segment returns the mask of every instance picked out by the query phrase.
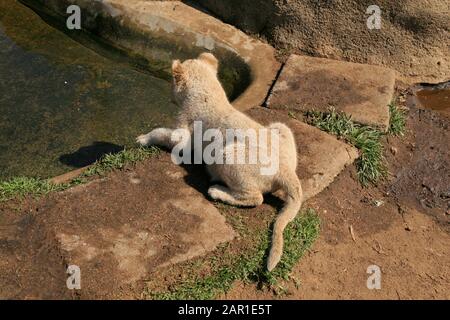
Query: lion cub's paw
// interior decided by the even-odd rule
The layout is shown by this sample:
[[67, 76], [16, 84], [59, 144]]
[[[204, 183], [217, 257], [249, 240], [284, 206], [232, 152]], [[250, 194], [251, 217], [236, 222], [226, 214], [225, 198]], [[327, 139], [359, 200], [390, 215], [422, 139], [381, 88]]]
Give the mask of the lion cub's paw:
[[147, 146], [149, 144], [150, 140], [150, 134], [145, 134], [138, 136], [136, 139], [136, 143], [140, 144], [142, 146]]
[[212, 200], [222, 200], [227, 197], [227, 194], [224, 187], [220, 185], [213, 185], [208, 189], [208, 193]]

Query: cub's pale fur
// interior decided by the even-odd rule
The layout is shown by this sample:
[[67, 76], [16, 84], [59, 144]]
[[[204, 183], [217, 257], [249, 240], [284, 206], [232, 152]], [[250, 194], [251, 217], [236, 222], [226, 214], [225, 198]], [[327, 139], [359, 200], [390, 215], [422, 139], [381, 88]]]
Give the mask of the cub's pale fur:
[[[263, 194], [276, 191], [282, 189], [286, 195], [286, 203], [275, 221], [273, 231], [272, 244], [266, 268], [271, 271], [281, 259], [283, 248], [283, 232], [288, 223], [293, 220], [301, 207], [302, 199], [302, 190], [300, 182], [296, 174], [297, 158], [295, 141], [291, 130], [285, 125], [281, 123], [273, 123], [267, 128], [274, 128], [279, 130], [279, 169], [275, 175], [261, 175], [260, 170], [260, 164], [216, 164], [208, 165], [207, 169], [213, 181], [220, 181], [227, 186], [213, 185], [207, 190], [211, 198], [233, 205], [242, 206], [257, 206], [263, 203]], [[173, 61], [172, 67], [173, 79], [173, 95], [177, 104], [182, 108], [177, 120], [177, 128], [187, 128], [192, 133], [194, 121], [202, 121], [203, 130], [211, 128], [223, 131], [228, 128], [254, 129], [258, 132], [263, 126], [237, 110], [229, 102], [217, 76], [218, 61], [211, 53], [203, 53], [197, 59], [187, 60], [182, 63], [178, 60]], [[159, 128], [138, 137], [136, 141], [142, 145], [158, 145], [171, 149], [178, 143], [171, 140], [172, 129], [164, 128]], [[267, 146], [256, 146], [256, 148], [267, 148]]]

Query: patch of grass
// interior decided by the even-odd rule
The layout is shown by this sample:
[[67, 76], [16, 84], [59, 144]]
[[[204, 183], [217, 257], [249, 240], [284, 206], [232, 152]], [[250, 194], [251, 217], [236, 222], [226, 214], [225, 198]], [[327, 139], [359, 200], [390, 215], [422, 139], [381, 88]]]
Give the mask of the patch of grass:
[[389, 134], [397, 136], [403, 136], [405, 131], [406, 123], [406, 117], [405, 112], [398, 108], [394, 102], [393, 102], [389, 105], [390, 117]]
[[42, 196], [54, 191], [64, 189], [65, 185], [56, 185], [51, 183], [47, 180], [37, 178], [23, 177], [16, 177], [6, 181], [0, 182], [0, 202], [9, 200], [17, 197], [21, 198], [27, 195]]
[[227, 292], [231, 287], [234, 281], [239, 280], [247, 282], [254, 281], [264, 285], [275, 286], [281, 279], [285, 280], [289, 279], [290, 273], [295, 264], [312, 244], [318, 235], [320, 227], [320, 221], [318, 216], [313, 209], [307, 209], [303, 213], [298, 215], [291, 224], [289, 224], [284, 233], [284, 252], [281, 261], [271, 273], [266, 270], [266, 257], [270, 247], [271, 239], [271, 235], [264, 232], [264, 235], [260, 236], [260, 242], [255, 249], [240, 256], [231, 265], [219, 266], [208, 276], [203, 278], [197, 277], [187, 280], [166, 292], [146, 292], [146, 295], [153, 299], [164, 300], [169, 300], [182, 299], [186, 300], [195, 299], [212, 299], [221, 293]]
[[96, 175], [104, 175], [109, 172], [113, 170], [118, 170], [122, 169], [127, 165], [132, 165], [138, 162], [149, 158], [159, 153], [160, 149], [156, 147], [152, 146], [153, 147], [142, 147], [129, 149], [125, 149], [117, 153], [111, 154], [107, 154], [87, 169], [82, 176], [85, 177], [90, 177]]
[[364, 185], [371, 183], [375, 183], [381, 178], [387, 175], [387, 171], [383, 155], [383, 147], [381, 142], [382, 132], [372, 127], [359, 124], [353, 122], [350, 117], [342, 113], [338, 113], [334, 109], [330, 109], [329, 112], [308, 111], [305, 115], [307, 123], [317, 127], [322, 130], [335, 135], [345, 140], [360, 150], [360, 156], [356, 162], [359, 180]]
[[0, 182], [0, 202], [6, 201], [15, 198], [27, 196], [32, 196], [39, 197], [55, 191], [61, 191], [86, 182], [88, 177], [105, 175], [105, 174], [115, 169], [121, 169], [127, 165], [131, 165], [155, 155], [159, 153], [160, 149], [153, 147], [147, 148], [141, 147], [139, 148], [125, 149], [118, 153], [114, 154], [107, 154], [88, 168], [83, 174], [68, 183], [62, 184], [53, 184], [50, 179], [46, 179], [27, 177], [16, 177], [6, 181]]

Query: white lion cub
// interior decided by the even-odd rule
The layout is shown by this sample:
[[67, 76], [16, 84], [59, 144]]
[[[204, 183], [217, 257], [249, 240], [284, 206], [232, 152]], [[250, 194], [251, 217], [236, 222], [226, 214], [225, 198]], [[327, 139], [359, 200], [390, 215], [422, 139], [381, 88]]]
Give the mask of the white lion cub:
[[[267, 263], [267, 268], [270, 272], [277, 265], [281, 258], [283, 250], [283, 232], [288, 223], [294, 219], [300, 209], [303, 195], [301, 185], [296, 173], [297, 159], [296, 144], [291, 130], [285, 125], [281, 123], [273, 123], [266, 128], [234, 108], [229, 102], [217, 76], [218, 68], [218, 61], [211, 53], [203, 53], [196, 59], [187, 60], [182, 63], [178, 60], [173, 61], [172, 67], [173, 79], [173, 95], [176, 102], [181, 108], [177, 121], [177, 127], [187, 129], [192, 136], [195, 121], [202, 122], [202, 130], [214, 129], [224, 132], [228, 129], [240, 129], [244, 130], [253, 129], [259, 137], [261, 129], [277, 130], [280, 148], [278, 154], [278, 170], [270, 174], [261, 174], [261, 163], [230, 163], [226, 161], [219, 163], [210, 164], [206, 166], [212, 180], [221, 182], [226, 186], [218, 185], [212, 185], [208, 191], [209, 196], [213, 199], [237, 206], [257, 206], [263, 203], [263, 194], [283, 190], [286, 195], [286, 203], [276, 219], [273, 229], [272, 245]], [[165, 128], [159, 128], [138, 137], [137, 142], [142, 145], [158, 145], [171, 149], [180, 142], [172, 134], [176, 130]], [[253, 140], [244, 143], [246, 156], [252, 150], [256, 150], [261, 153], [267, 151], [273, 143], [271, 139], [264, 145]], [[224, 156], [230, 149], [228, 144], [221, 151]]]

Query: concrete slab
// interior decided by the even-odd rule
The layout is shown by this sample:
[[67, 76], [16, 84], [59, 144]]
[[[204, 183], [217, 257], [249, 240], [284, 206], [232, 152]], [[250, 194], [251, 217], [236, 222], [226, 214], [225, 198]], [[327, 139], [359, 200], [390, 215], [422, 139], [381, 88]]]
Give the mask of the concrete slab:
[[299, 111], [316, 110], [326, 111], [330, 106], [349, 115], [357, 122], [378, 127], [383, 131], [387, 131], [389, 124], [389, 110], [388, 105], [392, 100], [394, 92], [395, 75], [394, 71], [383, 67], [346, 62], [320, 58], [315, 58], [295, 55], [291, 55], [284, 66], [281, 73], [274, 86], [267, 102], [267, 106], [272, 109], [292, 108]]
[[[40, 204], [36, 209], [39, 213], [27, 231], [27, 238], [33, 238], [32, 234], [38, 234], [40, 239], [33, 246], [53, 248], [67, 265], [78, 265], [82, 273], [83, 294], [92, 297], [97, 295], [108, 296], [108, 292], [117, 291], [121, 286], [133, 285], [159, 269], [203, 255], [215, 249], [218, 245], [232, 240], [236, 234], [212, 203], [201, 193], [185, 182], [188, 174], [185, 169], [172, 163], [169, 154], [162, 154], [158, 160], [154, 159], [140, 164], [131, 171], [122, 171], [114, 172], [104, 179], [91, 182], [54, 195]], [[47, 267], [51, 269], [57, 268], [61, 263]], [[56, 286], [63, 287], [66, 283], [60, 283]], [[61, 269], [54, 272], [60, 273], [65, 271]]]
[[325, 189], [346, 166], [352, 163], [358, 157], [358, 153], [357, 149], [314, 127], [297, 120], [291, 118], [283, 112], [262, 107], [250, 109], [246, 113], [252, 118], [265, 125], [274, 122], [283, 122], [292, 130], [296, 140], [298, 156], [298, 164], [297, 173], [301, 181], [305, 199], [309, 199]]

